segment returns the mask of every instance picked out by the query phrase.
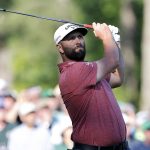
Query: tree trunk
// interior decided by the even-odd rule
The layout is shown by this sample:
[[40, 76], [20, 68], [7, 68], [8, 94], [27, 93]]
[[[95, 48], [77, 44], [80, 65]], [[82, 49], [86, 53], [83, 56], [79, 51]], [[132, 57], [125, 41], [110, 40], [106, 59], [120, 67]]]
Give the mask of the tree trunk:
[[12, 78], [11, 62], [11, 59], [10, 54], [8, 49], [0, 48], [0, 78], [7, 80], [9, 82], [11, 82]]
[[135, 102], [137, 99], [137, 80], [135, 76], [135, 70], [136, 60], [135, 56], [134, 37], [136, 30], [136, 19], [135, 15], [133, 11], [132, 4], [132, 0], [122, 0], [121, 7], [121, 16], [120, 14], [121, 26], [121, 45], [124, 57], [126, 69], [125, 70], [125, 90], [128, 100], [126, 101], [130, 101]]
[[150, 18], [149, 14], [150, 8], [150, 1], [148, 0], [144, 0], [144, 17], [143, 28], [143, 32], [142, 49], [142, 66], [141, 64], [142, 69], [141, 80], [142, 81], [141, 88], [141, 109], [145, 110], [146, 109], [150, 110]]

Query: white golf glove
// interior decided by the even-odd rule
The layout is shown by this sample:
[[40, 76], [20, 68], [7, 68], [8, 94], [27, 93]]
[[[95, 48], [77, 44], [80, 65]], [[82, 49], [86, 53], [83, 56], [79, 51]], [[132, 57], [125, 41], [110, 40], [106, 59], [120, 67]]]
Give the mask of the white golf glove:
[[116, 42], [120, 42], [120, 38], [119, 29], [117, 27], [110, 25], [109, 24], [109, 29], [110, 29], [114, 38]]

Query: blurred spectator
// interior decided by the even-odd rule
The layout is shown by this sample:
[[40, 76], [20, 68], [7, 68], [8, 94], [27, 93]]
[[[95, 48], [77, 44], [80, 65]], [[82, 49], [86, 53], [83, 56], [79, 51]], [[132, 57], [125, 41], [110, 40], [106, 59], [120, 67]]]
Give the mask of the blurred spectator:
[[8, 149], [11, 150], [53, 150], [53, 147], [51, 143], [50, 142], [50, 135], [48, 130], [44, 128], [36, 126], [36, 108], [34, 104], [30, 102], [25, 102], [20, 105], [18, 113], [22, 122], [22, 124], [17, 127], [10, 132], [8, 143]]
[[60, 109], [56, 111], [55, 112], [54, 114], [55, 116], [58, 120], [57, 124], [55, 124], [55, 127], [54, 125], [51, 131], [51, 140], [54, 145], [61, 144], [62, 142], [62, 138], [61, 133], [62, 135], [63, 130], [69, 126], [72, 126], [72, 123], [67, 111], [67, 110], [64, 104], [62, 103], [60, 103], [59, 106]]
[[16, 97], [12, 94], [10, 92], [4, 95], [4, 103], [6, 111], [7, 111], [11, 110], [16, 101]]
[[135, 124], [136, 116], [135, 108], [133, 104], [129, 103], [120, 102], [119, 104], [120, 104], [121, 111], [126, 114], [128, 115], [126, 116], [130, 116], [130, 121], [134, 124]]
[[57, 84], [56, 87], [53, 89], [54, 90], [50, 89], [43, 91], [42, 98], [40, 99], [38, 111], [37, 110], [39, 118], [42, 121], [40, 121], [45, 127], [49, 128], [49, 129], [51, 136], [51, 141], [53, 145], [61, 144], [63, 139], [62, 138], [61, 133], [62, 135], [63, 130], [67, 127], [72, 125], [70, 118], [61, 98], [59, 87]]
[[127, 137], [126, 135], [129, 146], [131, 149], [132, 150], [133, 145], [139, 141], [135, 138], [136, 129], [135, 122], [133, 122], [133, 117], [132, 119], [133, 116], [128, 115], [130, 114], [124, 113], [123, 112], [123, 117], [126, 125], [127, 133]]
[[12, 123], [16, 123], [16, 116], [17, 114], [13, 112], [13, 110], [15, 106], [16, 102], [16, 97], [11, 93], [9, 92], [5, 94], [4, 97], [4, 104], [6, 111], [6, 118], [7, 122]]
[[9, 87], [7, 81], [5, 81], [5, 80], [0, 78], [0, 96], [4, 94], [5, 94], [6, 90], [7, 92]]
[[133, 145], [131, 150], [150, 150], [150, 121], [146, 121], [143, 125], [142, 127], [144, 134], [145, 138], [144, 141], [140, 141], [139, 143], [139, 141]]
[[61, 150], [72, 149], [73, 147], [73, 141], [71, 139], [72, 130], [72, 126], [68, 126], [70, 127], [65, 128], [62, 133], [61, 135], [62, 137], [62, 143], [55, 146], [55, 150]]
[[59, 144], [62, 143], [62, 137], [61, 135], [63, 130], [67, 127], [72, 125], [71, 122], [70, 118], [64, 104], [62, 102], [58, 96], [57, 97], [53, 95], [53, 96], [41, 98], [38, 105], [37, 109], [38, 119], [38, 123], [42, 126], [49, 129], [49, 130], [51, 137], [51, 141], [53, 145]]
[[144, 140], [144, 134], [142, 129], [142, 125], [148, 120], [150, 120], [150, 111], [146, 110], [143, 110], [136, 113], [136, 131], [135, 138], [142, 141]]
[[38, 102], [40, 98], [41, 92], [42, 90], [40, 86], [35, 86], [33, 87], [32, 87], [28, 89], [27, 90], [27, 96], [26, 94], [27, 98], [25, 98], [32, 102], [34, 103], [38, 103]]
[[10, 131], [16, 126], [13, 124], [11, 124], [6, 121], [6, 111], [5, 106], [3, 102], [4, 102], [3, 98], [1, 96], [0, 101], [0, 150], [6, 150], [7, 146], [8, 138], [9, 131]]
[[27, 101], [35, 103], [35, 104], [38, 103], [40, 98], [42, 89], [41, 88], [40, 86], [33, 86], [35, 87], [31, 87], [27, 89], [21, 91], [18, 97], [18, 100], [21, 102]]
[[51, 99], [49, 98], [43, 98], [43, 100], [42, 98], [37, 106], [38, 123], [38, 124], [43, 127], [48, 129], [50, 132], [51, 134], [51, 130], [53, 127], [58, 121], [58, 120], [54, 115], [54, 108], [51, 106], [53, 105], [49, 106], [49, 101], [51, 101]]

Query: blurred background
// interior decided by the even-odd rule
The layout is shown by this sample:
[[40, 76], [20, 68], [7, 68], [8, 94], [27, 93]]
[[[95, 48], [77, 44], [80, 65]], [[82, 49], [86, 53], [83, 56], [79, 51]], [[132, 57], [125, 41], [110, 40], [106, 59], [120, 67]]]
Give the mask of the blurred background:
[[[149, 40], [149, 13], [147, 9], [149, 1], [143, 0], [100, 0], [87, 1], [73, 0], [58, 0], [54, 1], [50, 0], [46, 0], [42, 2], [39, 0], [28, 0], [24, 1], [16, 0], [1, 0], [0, 7], [3, 8], [29, 13], [41, 16], [70, 20], [75, 22], [91, 24], [93, 22], [104, 22], [108, 24], [114, 25], [120, 28], [122, 43], [122, 50], [126, 65], [126, 76], [124, 86], [115, 90], [116, 95], [118, 100], [132, 102], [138, 108], [145, 108], [150, 107], [150, 101], [149, 103], [150, 95], [149, 89], [150, 84], [149, 73], [149, 63], [148, 59], [150, 54], [148, 49], [149, 45], [148, 38]], [[53, 35], [56, 29], [62, 23], [42, 20], [34, 18], [1, 12], [0, 13], [0, 78], [7, 80], [10, 84], [11, 88], [15, 88], [17, 91], [29, 87], [38, 85], [45, 89], [54, 87], [58, 82], [58, 77], [59, 73], [56, 65], [59, 63], [60, 59], [53, 40]], [[90, 31], [86, 37], [87, 45], [87, 55], [86, 60], [92, 61], [102, 56], [101, 44], [94, 37], [92, 32]]]
[[[16, 11], [54, 18], [68, 20], [79, 23], [90, 24], [93, 22], [105, 23], [119, 27], [121, 36], [121, 48], [125, 61], [126, 68], [125, 71], [125, 81], [122, 87], [114, 90], [115, 95], [121, 106], [131, 105], [135, 113], [142, 111], [146, 111], [150, 109], [150, 60], [149, 62], [150, 54], [150, 49], [149, 51], [150, 44], [149, 39], [150, 41], [150, 1], [148, 0], [79, 0], [47, 0], [43, 1], [39, 0], [28, 0], [24, 1], [18, 0], [0, 0], [0, 8], [4, 8]], [[61, 23], [37, 19], [35, 18], [8, 13], [0, 12], [0, 85], [1, 91], [5, 91], [3, 95], [11, 94], [15, 96], [16, 100], [21, 94], [21, 102], [24, 97], [22, 94], [26, 95], [28, 100], [31, 99], [35, 102], [31, 96], [36, 95], [38, 99], [42, 97], [46, 97], [50, 98], [52, 96], [57, 97], [59, 94], [57, 87], [59, 74], [57, 65], [61, 60], [55, 46], [53, 35], [57, 27], [61, 25]], [[102, 45], [94, 36], [91, 29], [85, 38], [86, 42], [87, 53], [86, 60], [91, 61], [98, 59], [103, 55]], [[62, 104], [58, 104], [61, 105], [61, 111], [62, 109]]]

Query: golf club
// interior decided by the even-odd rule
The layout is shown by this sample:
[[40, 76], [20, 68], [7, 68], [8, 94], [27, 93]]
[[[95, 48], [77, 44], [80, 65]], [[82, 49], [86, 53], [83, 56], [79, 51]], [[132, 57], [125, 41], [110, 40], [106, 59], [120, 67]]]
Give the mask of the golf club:
[[53, 18], [49, 18], [41, 16], [34, 15], [32, 14], [28, 14], [16, 11], [7, 10], [7, 9], [0, 8], [0, 11], [11, 13], [22, 15], [36, 18], [41, 19], [53, 21], [57, 22], [68, 23], [74, 24], [82, 27], [88, 28], [92, 28], [92, 25], [86, 24], [82, 24], [73, 22], [66, 20], [57, 19]]

